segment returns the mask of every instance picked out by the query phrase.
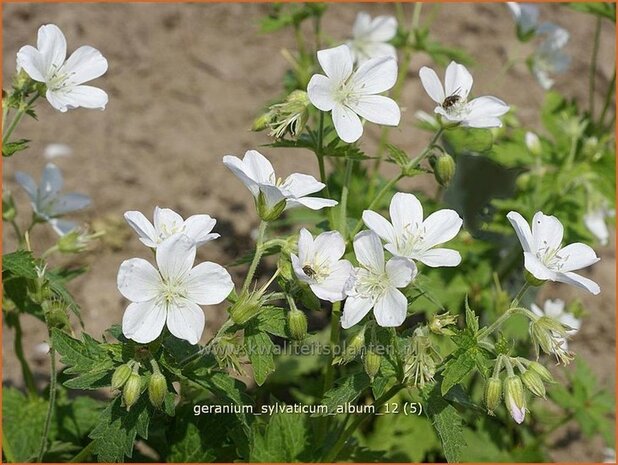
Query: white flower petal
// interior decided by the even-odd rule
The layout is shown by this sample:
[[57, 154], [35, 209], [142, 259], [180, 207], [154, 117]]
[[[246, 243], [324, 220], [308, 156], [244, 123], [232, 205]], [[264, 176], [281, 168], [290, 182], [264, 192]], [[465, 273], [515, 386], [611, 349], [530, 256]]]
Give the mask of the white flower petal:
[[502, 127], [502, 122], [499, 118], [495, 117], [491, 117], [475, 118], [474, 119], [466, 117], [465, 119], [461, 121], [461, 124], [466, 127], [475, 128], [491, 128]]
[[320, 182], [310, 175], [294, 173], [288, 176], [281, 186], [281, 189], [293, 197], [299, 198], [322, 190], [326, 185]]
[[524, 252], [524, 265], [527, 270], [535, 277], [540, 280], [550, 280], [555, 281], [556, 273], [549, 269], [532, 253], [528, 252]]
[[467, 106], [468, 113], [466, 117], [466, 121], [470, 121], [495, 118], [502, 116], [509, 111], [510, 107], [504, 102], [496, 97], [488, 96], [481, 96], [470, 101]]
[[383, 327], [397, 327], [404, 323], [407, 313], [407, 309], [408, 303], [406, 297], [398, 290], [394, 288], [390, 288], [385, 292], [383, 296], [376, 301], [374, 309], [374, 313], [377, 324]]
[[151, 300], [158, 296], [161, 282], [159, 273], [152, 264], [145, 260], [140, 258], [125, 260], [120, 266], [117, 277], [117, 286], [120, 293], [132, 302], [142, 302]]
[[338, 104], [333, 107], [332, 114], [333, 122], [337, 133], [341, 140], [348, 143], [352, 143], [358, 140], [362, 135], [363, 131], [363, 127], [359, 117], [350, 109], [342, 105]]
[[607, 225], [605, 221], [605, 216], [603, 210], [599, 210], [586, 214], [583, 219], [586, 227], [599, 241], [602, 245], [606, 245], [608, 243], [609, 235], [609, 231]]
[[62, 68], [62, 72], [70, 73], [70, 80], [74, 85], [78, 85], [84, 83], [99, 77], [107, 71], [108, 67], [108, 62], [97, 49], [89, 46], [81, 46], [71, 54]]
[[365, 29], [363, 37], [373, 42], [385, 42], [390, 40], [396, 35], [397, 29], [397, 21], [395, 17], [391, 16], [376, 16], [371, 22], [368, 28]]
[[161, 276], [166, 280], [174, 280], [183, 276], [191, 270], [196, 256], [196, 247], [194, 241], [184, 234], [174, 234], [160, 243], [156, 251], [156, 259]]
[[248, 175], [257, 182], [263, 184], [274, 184], [275, 180], [275, 173], [272, 165], [266, 157], [256, 150], [248, 150], [243, 158], [243, 162], [246, 167]]
[[350, 277], [352, 270], [352, 266], [350, 262], [346, 260], [341, 260], [332, 265], [329, 276], [321, 282], [310, 284], [310, 286], [315, 295], [320, 299], [332, 302], [342, 301], [346, 296], [345, 290], [346, 284]]
[[352, 32], [354, 38], [358, 38], [365, 37], [371, 29], [372, 24], [372, 17], [366, 12], [362, 11], [358, 13], [353, 26]]
[[265, 203], [268, 208], [273, 208], [278, 204], [286, 199], [286, 193], [281, 190], [280, 188], [273, 185], [267, 184], [259, 184], [259, 191], [263, 194]]
[[319, 210], [326, 207], [330, 207], [337, 206], [338, 202], [330, 199], [326, 199], [317, 197], [303, 197], [298, 199], [288, 199], [288, 208], [292, 208], [298, 206], [303, 206], [313, 210]]
[[55, 217], [61, 215], [86, 208], [90, 205], [91, 201], [90, 197], [86, 195], [78, 193], [67, 193], [59, 196], [53, 203], [53, 209], [52, 213]]
[[396, 237], [394, 229], [390, 222], [376, 212], [369, 210], [365, 210], [362, 215], [363, 223], [370, 229], [380, 236], [385, 242], [396, 243]]
[[418, 254], [414, 258], [428, 266], [433, 267], [451, 267], [458, 266], [461, 262], [461, 256], [459, 252], [455, 250], [443, 248], [434, 248]]
[[545, 301], [543, 310], [545, 314], [550, 317], [555, 319], [559, 319], [564, 314], [565, 306], [565, 302], [560, 299], [552, 300], [549, 299]]
[[372, 299], [357, 295], [359, 296], [351, 296], [347, 297], [342, 314], [341, 323], [342, 328], [348, 329], [355, 325], [363, 319], [371, 309], [373, 305]]
[[196, 242], [196, 246], [200, 246], [212, 240], [219, 238], [221, 236], [216, 233], [211, 233], [216, 223], [215, 219], [206, 214], [191, 215], [184, 223], [184, 233]]
[[18, 69], [23, 69], [33, 80], [40, 82], [45, 82], [46, 78], [47, 70], [44, 59], [39, 51], [35, 48], [29, 45], [21, 47], [17, 54], [16, 60]]
[[310, 277], [304, 272], [303, 268], [305, 261], [301, 261], [298, 256], [294, 254], [290, 254], [291, 263], [294, 271], [298, 279], [303, 282], [310, 284], [315, 283], [315, 279]]
[[356, 257], [359, 263], [363, 265], [370, 270], [381, 274], [384, 270], [384, 253], [381, 242], [377, 234], [372, 231], [364, 231], [357, 234], [353, 241], [353, 245]]
[[123, 333], [127, 338], [143, 344], [154, 341], [161, 333], [165, 324], [166, 318], [166, 311], [164, 307], [153, 300], [144, 302], [132, 303], [126, 308], [122, 321], [122, 329]]
[[129, 225], [138, 235], [140, 240], [146, 245], [150, 247], [157, 247], [157, 237], [154, 226], [150, 222], [140, 211], [128, 211], [123, 215]]
[[431, 99], [435, 102], [441, 105], [445, 99], [445, 95], [443, 87], [441, 82], [436, 73], [433, 69], [424, 66], [419, 70], [419, 75], [422, 84], [425, 90]]
[[176, 212], [168, 208], [161, 208], [156, 205], [153, 216], [154, 226], [158, 234], [159, 234], [165, 237], [181, 230], [183, 226], [184, 222], [183, 218]]
[[387, 261], [385, 268], [388, 278], [391, 285], [397, 288], [402, 288], [407, 286], [415, 277], [417, 273], [417, 266], [410, 260], [403, 257], [394, 257]]
[[347, 45], [341, 45], [336, 47], [318, 51], [317, 56], [319, 62], [326, 75], [336, 83], [344, 83], [350, 76], [353, 69], [353, 63], [351, 51]]
[[544, 215], [542, 212], [537, 212], [533, 218], [532, 224], [533, 250], [536, 251], [548, 249], [557, 249], [561, 244], [563, 237], [563, 226], [557, 218], [553, 216]]
[[393, 197], [391, 201], [389, 210], [392, 223], [396, 234], [400, 234], [406, 231], [413, 232], [417, 230], [423, 222], [423, 209], [421, 203], [413, 194], [403, 193], [396, 193]]
[[66, 58], [66, 52], [67, 46], [65, 36], [57, 26], [53, 24], [48, 24], [40, 27], [38, 31], [37, 43], [37, 47], [43, 59], [43, 63], [47, 78], [55, 70], [59, 70]]
[[298, 245], [299, 259], [303, 264], [309, 261], [313, 260], [315, 254], [315, 250], [313, 237], [309, 231], [305, 228], [301, 228], [299, 235]]
[[53, 163], [47, 163], [43, 171], [41, 182], [40, 190], [42, 195], [46, 196], [53, 197], [57, 196], [62, 188], [63, 184], [63, 178], [61, 170]]
[[424, 247], [430, 248], [448, 241], [454, 238], [459, 232], [463, 224], [463, 220], [459, 216], [454, 210], [444, 209], [435, 212], [428, 216], [423, 223], [423, 228], [425, 232], [423, 243]]
[[314, 240], [315, 255], [315, 259], [317, 262], [324, 263], [324, 262], [333, 263], [339, 260], [344, 255], [346, 246], [342, 236], [338, 231], [330, 231], [319, 234]]
[[368, 95], [382, 93], [392, 88], [396, 82], [397, 78], [397, 61], [391, 56], [385, 56], [370, 59], [362, 63], [351, 78], [350, 85], [358, 95]]
[[590, 279], [587, 278], [572, 272], [567, 272], [565, 273], [556, 273], [554, 281], [556, 281], [568, 284], [584, 289], [588, 291], [594, 295], [598, 295], [600, 292], [600, 288], [598, 284]]
[[543, 310], [534, 303], [532, 303], [530, 307], [531, 310], [536, 316], [541, 317], [545, 316], [545, 314]]
[[593, 249], [588, 245], [581, 243], [573, 243], [562, 248], [557, 255], [564, 259], [561, 269], [561, 271], [567, 272], [585, 268], [599, 261], [600, 260]]
[[309, 99], [314, 106], [320, 110], [325, 111], [331, 111], [335, 105], [335, 101], [333, 97], [333, 91], [334, 91], [331, 79], [323, 75], [317, 74], [311, 77], [307, 87], [307, 94]]
[[473, 82], [473, 78], [465, 66], [455, 63], [453, 60], [448, 66], [445, 73], [445, 95], [447, 96], [458, 95], [464, 99], [468, 98]]
[[202, 335], [205, 325], [205, 318], [203, 310], [196, 304], [188, 300], [184, 299], [178, 302], [178, 306], [169, 308], [167, 314], [167, 325], [170, 332], [179, 339], [185, 340], [194, 345], [198, 343]]
[[76, 222], [62, 219], [53, 218], [48, 220], [49, 223], [57, 234], [60, 236], [63, 236], [75, 229], [78, 225]]
[[26, 173], [18, 170], [15, 174], [15, 179], [18, 184], [25, 190], [29, 197], [30, 197], [31, 201], [36, 202], [37, 198], [38, 188], [35, 181], [30, 175]]
[[80, 85], [67, 90], [57, 91], [48, 89], [46, 93], [46, 98], [53, 107], [62, 112], [80, 107], [91, 109], [99, 109], [104, 110], [108, 101], [107, 93], [100, 89], [95, 87], [83, 85]]
[[400, 121], [401, 115], [399, 107], [395, 101], [387, 97], [379, 95], [364, 95], [359, 98], [357, 102], [350, 104], [350, 108], [361, 117], [373, 123], [391, 126], [397, 126]]
[[203, 262], [190, 270], [184, 282], [186, 286], [186, 298], [200, 305], [212, 305], [220, 303], [228, 297], [234, 286], [230, 274], [222, 266], [212, 262]]
[[532, 252], [533, 248], [533, 239], [531, 230], [529, 225], [522, 215], [517, 212], [512, 211], [507, 214], [507, 217], [514, 229], [523, 248], [524, 252]]
[[234, 175], [239, 178], [244, 185], [249, 189], [254, 197], [259, 196], [259, 186], [257, 182], [254, 178], [254, 173], [250, 172], [245, 164], [237, 157], [229, 155], [223, 156], [223, 162], [226, 167], [231, 170]]
[[352, 41], [351, 45], [352, 49], [355, 53], [357, 62], [361, 64], [370, 59], [387, 56], [397, 59], [397, 52], [395, 47], [389, 43], [373, 42], [365, 42], [361, 44], [356, 44]]

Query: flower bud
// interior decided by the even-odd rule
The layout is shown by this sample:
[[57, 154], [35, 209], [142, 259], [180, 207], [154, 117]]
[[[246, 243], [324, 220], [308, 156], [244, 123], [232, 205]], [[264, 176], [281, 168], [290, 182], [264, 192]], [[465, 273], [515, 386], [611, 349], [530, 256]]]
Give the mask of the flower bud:
[[541, 378], [534, 370], [528, 369], [521, 376], [521, 378], [525, 387], [538, 397], [545, 398], [546, 392], [545, 387]]
[[526, 132], [525, 137], [525, 142], [526, 146], [531, 153], [536, 156], [540, 156], [542, 151], [541, 143], [539, 137], [535, 133], [531, 132]]
[[364, 368], [367, 375], [368, 375], [372, 381], [379, 371], [382, 357], [373, 350], [371, 348], [365, 352], [363, 361], [364, 363]]
[[488, 412], [491, 416], [493, 413], [499, 405], [501, 400], [502, 394], [502, 382], [499, 378], [495, 377], [490, 377], [486, 385], [485, 394], [485, 401]]
[[148, 386], [148, 393], [149, 399], [152, 405], [157, 408], [160, 408], [164, 401], [165, 397], [167, 393], [167, 382], [165, 376], [159, 371], [155, 371], [150, 378]]
[[269, 111], [262, 114], [255, 119], [251, 127], [251, 131], [256, 132], [262, 131], [267, 128], [273, 117], [273, 113]]
[[345, 344], [343, 353], [333, 359], [333, 364], [345, 364], [356, 358], [362, 350], [365, 344], [365, 328], [363, 327], [362, 329], [347, 340]]
[[538, 287], [544, 284], [545, 280], [538, 279], [527, 270], [526, 270], [524, 274], [525, 275], [525, 279], [531, 286]]
[[298, 340], [302, 340], [306, 337], [307, 333], [307, 319], [305, 314], [303, 311], [296, 309], [292, 309], [288, 314], [288, 324], [291, 335], [293, 339]]
[[504, 383], [504, 398], [506, 407], [514, 420], [519, 424], [523, 422], [525, 418], [526, 407], [524, 391], [522, 382], [519, 376], [513, 375], [507, 377]]
[[528, 368], [538, 374], [541, 379], [546, 382], [551, 383], [555, 381], [549, 370], [539, 363], [534, 361], [529, 364]]
[[443, 153], [435, 157], [430, 158], [430, 163], [434, 171], [434, 175], [436, 180], [440, 185], [444, 186], [448, 185], [455, 173], [456, 165], [454, 160], [449, 154]]
[[124, 386], [122, 396], [125, 405], [128, 411], [136, 403], [140, 396], [141, 392], [142, 382], [141, 378], [135, 368], [134, 370], [130, 375]]
[[94, 234], [90, 234], [84, 229], [74, 229], [60, 237], [58, 240], [57, 245], [59, 252], [67, 254], [81, 253], [86, 249], [91, 241], [103, 235], [103, 232], [99, 232]]
[[528, 172], [524, 172], [517, 177], [515, 181], [516, 187], [521, 191], [526, 191], [531, 185], [532, 175]]
[[57, 298], [53, 298], [48, 300], [44, 300], [42, 304], [46, 322], [49, 328], [68, 329], [70, 328], [70, 323], [68, 315], [67, 306], [65, 303]]
[[243, 292], [229, 310], [231, 318], [236, 324], [242, 325], [246, 323], [260, 312], [262, 305], [262, 294], [259, 292]]
[[111, 384], [112, 389], [119, 390], [127, 381], [132, 373], [132, 368], [127, 364], [123, 364], [118, 367], [114, 372], [112, 377]]
[[9, 222], [14, 220], [16, 216], [17, 212], [12, 195], [9, 191], [4, 191], [2, 197], [2, 216], [3, 220]]

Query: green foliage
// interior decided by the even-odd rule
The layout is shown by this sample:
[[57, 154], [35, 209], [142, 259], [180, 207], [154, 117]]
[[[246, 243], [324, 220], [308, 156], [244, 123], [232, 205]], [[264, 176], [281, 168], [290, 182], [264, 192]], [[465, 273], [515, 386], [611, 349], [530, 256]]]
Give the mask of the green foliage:
[[3, 422], [3, 452], [8, 461], [15, 462], [26, 462], [35, 460], [39, 450], [47, 408], [47, 403], [43, 398], [25, 395], [14, 388], [4, 387], [2, 396]]
[[261, 331], [257, 325], [251, 324], [245, 329], [245, 350], [248, 356], [252, 366], [254, 379], [258, 385], [262, 385], [270, 373], [274, 371], [275, 367], [273, 355], [274, 345], [267, 333]]
[[291, 413], [278, 413], [270, 417], [266, 425], [259, 422], [254, 423], [252, 431], [249, 462], [288, 462], [303, 461], [306, 450], [310, 445], [307, 424], [307, 416]]

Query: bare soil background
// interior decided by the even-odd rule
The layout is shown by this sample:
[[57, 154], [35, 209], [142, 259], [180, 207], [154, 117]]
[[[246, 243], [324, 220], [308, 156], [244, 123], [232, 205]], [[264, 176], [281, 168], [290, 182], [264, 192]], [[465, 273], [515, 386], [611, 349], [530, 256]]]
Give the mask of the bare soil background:
[[[33, 139], [30, 150], [4, 162], [4, 186], [15, 193], [24, 223], [30, 215], [25, 193], [13, 181], [15, 170], [27, 171], [37, 179], [46, 161], [42, 155], [47, 143], [69, 143], [75, 154], [55, 160], [65, 174], [66, 189], [91, 194], [94, 205], [79, 217], [92, 224], [103, 224], [116, 234], [76, 264], [87, 263], [93, 270], [73, 283], [72, 290], [81, 307], [85, 327], [95, 337], [120, 320], [126, 304], [116, 289], [116, 273], [122, 260], [146, 255], [144, 247], [123, 223], [122, 214], [128, 210], [140, 210], [150, 218], [155, 205], [169, 207], [186, 216], [206, 212], [219, 220], [215, 229], [223, 237], [199, 250], [199, 258], [227, 264], [249, 249], [257, 219], [249, 193], [221, 162], [223, 154], [240, 155], [269, 141], [265, 135], [247, 131], [262, 106], [282, 93], [281, 78], [288, 65], [279, 51], [296, 47], [289, 30], [266, 35], [259, 32], [258, 20], [269, 11], [266, 4], [4, 4], [4, 77], [15, 72], [15, 53], [24, 44], [36, 44], [36, 31], [41, 24], [55, 23], [64, 31], [71, 51], [84, 43], [99, 48], [110, 63], [108, 73], [93, 84], [109, 92], [110, 102], [105, 112], [78, 110], [60, 114], [42, 100], [36, 108], [41, 122], [27, 120], [15, 134]], [[495, 78], [509, 57], [522, 56], [532, 47], [521, 47], [515, 38], [513, 21], [506, 7], [499, 4], [425, 4], [421, 20], [436, 11], [431, 34], [446, 45], [463, 47], [476, 60], [474, 92], [495, 95], [517, 108], [524, 124], [539, 131], [538, 112], [544, 93], [522, 63], [501, 78]], [[615, 384], [615, 246], [598, 249], [602, 261], [588, 273], [604, 290], [598, 298], [560, 286], [552, 286], [546, 294], [554, 297], [583, 299], [587, 313], [582, 329], [569, 345], [588, 362], [603, 384], [613, 391]], [[541, 18], [567, 28], [572, 35], [567, 49], [573, 59], [570, 71], [557, 79], [556, 88], [584, 104], [587, 100], [589, 67], [595, 20], [560, 5], [541, 5]], [[431, 64], [427, 56], [418, 53], [411, 62], [402, 99], [403, 115], [401, 125], [391, 132], [394, 142], [413, 153], [426, 145], [427, 135], [414, 127], [414, 111], [433, 109], [418, 80], [419, 67]], [[568, 425], [555, 434], [555, 461], [602, 461], [601, 441], [589, 441], [576, 434], [576, 427]], [[364, 10], [374, 14], [393, 14], [392, 4], [342, 4], [331, 6], [322, 28], [337, 43], [349, 34], [357, 12]], [[26, 351], [42, 384], [47, 376], [47, 356], [39, 345], [48, 338], [44, 326], [35, 320], [23, 318]], [[280, 176], [295, 171], [317, 174], [315, 159], [302, 151], [264, 149]], [[597, 89], [606, 89], [614, 67], [615, 28], [605, 23], [602, 31]], [[12, 350], [13, 336], [10, 331], [3, 332], [4, 383], [21, 386], [20, 368]], [[222, 308], [206, 310], [208, 339], [225, 318]], [[33, 233], [40, 252], [55, 239], [52, 230], [44, 226]], [[362, 142], [370, 153], [376, 146], [378, 131], [371, 124]], [[427, 188], [434, 181], [423, 178], [403, 186], [409, 190]], [[14, 250], [15, 242], [8, 227], [4, 232], [4, 251]], [[232, 269], [237, 282], [242, 269]]]

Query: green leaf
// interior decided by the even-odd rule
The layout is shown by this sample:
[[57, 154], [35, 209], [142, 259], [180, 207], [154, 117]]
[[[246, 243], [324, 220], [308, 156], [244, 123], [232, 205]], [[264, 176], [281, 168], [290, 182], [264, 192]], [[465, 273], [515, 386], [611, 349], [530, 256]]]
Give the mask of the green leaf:
[[445, 368], [443, 374], [443, 379], [441, 385], [441, 393], [444, 397], [449, 390], [463, 379], [475, 366], [475, 358], [473, 354], [477, 349], [474, 348], [466, 350], [460, 350], [445, 364]]
[[2, 255], [2, 269], [3, 273], [9, 273], [14, 276], [30, 279], [37, 279], [36, 262], [31, 251], [19, 250], [18, 251]]
[[437, 433], [440, 438], [444, 454], [448, 462], [458, 462], [462, 460], [462, 450], [466, 445], [463, 434], [462, 420], [457, 411], [453, 406], [442, 397], [440, 384], [436, 383], [435, 385], [425, 389], [422, 393], [424, 400], [425, 411]]
[[287, 322], [285, 309], [278, 307], [263, 307], [259, 314], [255, 318], [255, 324], [258, 330], [280, 337], [287, 337], [286, 328]]
[[616, 5], [611, 2], [574, 2], [569, 4], [570, 8], [574, 10], [598, 16], [606, 18], [614, 22], [616, 21]]
[[308, 445], [308, 433], [306, 425], [306, 416], [299, 414], [277, 413], [272, 416], [263, 431], [260, 431], [260, 426], [258, 423], [254, 424], [253, 432], [250, 451], [250, 462], [292, 462], [299, 461], [305, 449]]
[[361, 372], [345, 378], [335, 387], [326, 392], [323, 399], [322, 404], [326, 406], [328, 414], [336, 412], [339, 407], [355, 401], [362, 393], [366, 389], [371, 385], [370, 378], [363, 372]]
[[20, 139], [15, 141], [4, 143], [2, 146], [2, 153], [3, 157], [9, 157], [20, 151], [22, 151], [28, 148], [29, 139]]
[[444, 138], [447, 143], [447, 152], [456, 155], [464, 153], [482, 153], [487, 152], [493, 147], [493, 137], [491, 131], [487, 129], [467, 128], [460, 127], [447, 130], [444, 134]]
[[478, 332], [479, 328], [478, 316], [476, 316], [475, 312], [470, 308], [469, 303], [468, 297], [467, 295], [465, 300], [466, 316], [466, 326], [474, 336]]
[[7, 459], [17, 462], [26, 462], [35, 460], [39, 449], [43, 432], [47, 408], [47, 403], [43, 398], [36, 396], [26, 396], [16, 389], [11, 387], [4, 387], [2, 395], [2, 415], [4, 440], [10, 445], [10, 453], [6, 454], [8, 447], [4, 447]]
[[252, 322], [246, 329], [244, 339], [245, 349], [252, 366], [254, 378], [257, 384], [261, 386], [266, 380], [269, 374], [275, 370], [274, 357], [273, 358], [274, 346], [269, 335], [262, 331]]

